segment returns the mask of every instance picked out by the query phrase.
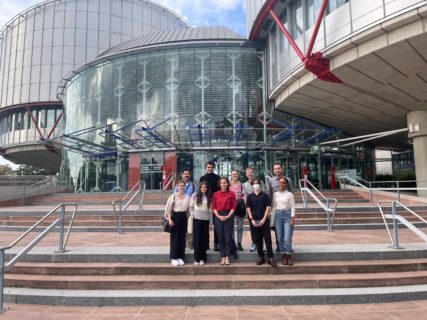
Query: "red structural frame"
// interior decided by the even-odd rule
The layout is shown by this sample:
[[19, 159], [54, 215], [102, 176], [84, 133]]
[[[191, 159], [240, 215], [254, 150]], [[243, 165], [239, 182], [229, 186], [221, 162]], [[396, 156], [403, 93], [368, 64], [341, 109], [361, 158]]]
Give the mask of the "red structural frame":
[[321, 23], [326, 11], [328, 3], [328, 0], [323, 0], [314, 28], [313, 33], [310, 39], [306, 54], [304, 55], [288, 31], [273, 10], [278, 0], [271, 0], [266, 3], [256, 22], [254, 29], [250, 36], [251, 39], [255, 39], [259, 34], [264, 23], [270, 14], [284, 35], [303, 63], [305, 68], [314, 74], [318, 78], [325, 81], [336, 83], [342, 83], [342, 81], [330, 71], [330, 63], [329, 59], [323, 57], [321, 52], [312, 53], [313, 48], [316, 40]]

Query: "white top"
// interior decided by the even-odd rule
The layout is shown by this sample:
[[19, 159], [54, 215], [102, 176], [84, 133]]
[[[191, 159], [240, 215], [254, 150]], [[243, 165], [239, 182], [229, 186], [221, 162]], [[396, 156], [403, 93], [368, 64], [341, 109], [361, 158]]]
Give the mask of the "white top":
[[[189, 208], [190, 200], [190, 196], [186, 195], [183, 199], [179, 199], [178, 194], [172, 194], [168, 199], [166, 205], [165, 212], [165, 216], [169, 216], [173, 209], [173, 211], [178, 212], [188, 212]], [[172, 209], [172, 204], [174, 204], [174, 205]]]
[[287, 190], [283, 191], [276, 191], [273, 195], [273, 209], [277, 211], [278, 210], [291, 210], [291, 217], [295, 217], [295, 201], [293, 193], [292, 193]]
[[211, 220], [212, 214], [211, 207], [208, 207], [207, 203], [208, 203], [206, 196], [203, 196], [202, 203], [198, 206], [196, 200], [198, 194], [194, 193], [191, 198], [190, 205], [190, 214], [195, 218], [199, 220]]

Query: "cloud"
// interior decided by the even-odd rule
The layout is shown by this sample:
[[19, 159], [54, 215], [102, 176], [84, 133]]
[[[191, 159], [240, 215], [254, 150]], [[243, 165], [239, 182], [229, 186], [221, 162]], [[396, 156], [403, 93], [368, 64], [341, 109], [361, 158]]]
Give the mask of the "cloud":
[[[178, 14], [186, 20], [191, 26], [226, 26], [233, 30], [242, 34], [246, 34], [245, 25], [245, 0], [152, 0], [170, 9]], [[20, 12], [28, 8], [37, 3], [43, 2], [41, 0], [0, 0], [0, 28], [13, 17]]]

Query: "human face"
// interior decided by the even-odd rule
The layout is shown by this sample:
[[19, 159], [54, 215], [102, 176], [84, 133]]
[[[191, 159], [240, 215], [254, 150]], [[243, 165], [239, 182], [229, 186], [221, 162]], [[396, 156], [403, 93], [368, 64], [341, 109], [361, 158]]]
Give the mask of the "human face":
[[207, 192], [207, 186], [204, 184], [203, 183], [200, 187], [200, 190], [203, 194]]
[[182, 177], [182, 178], [184, 181], [189, 182], [191, 177], [191, 175], [190, 171], [184, 171]]
[[232, 171], [231, 176], [231, 180], [234, 181], [238, 181], [238, 172], [236, 171]]
[[281, 191], [285, 191], [287, 188], [287, 183], [286, 179], [280, 179], [278, 183], [279, 187], [280, 192]]
[[214, 171], [215, 166], [213, 165], [208, 164], [207, 166], [206, 164], [206, 170], [208, 174], [212, 174]]
[[273, 168], [274, 174], [274, 175], [278, 177], [282, 175], [282, 169], [281, 165], [277, 164], [276, 165], [275, 164]]
[[183, 194], [185, 191], [185, 183], [180, 183], [178, 186], [178, 193]]
[[228, 187], [228, 185], [227, 180], [223, 179], [221, 179], [220, 184], [221, 191], [226, 191]]
[[251, 181], [254, 179], [254, 173], [252, 169], [247, 169], [246, 172], [246, 176], [250, 182]]

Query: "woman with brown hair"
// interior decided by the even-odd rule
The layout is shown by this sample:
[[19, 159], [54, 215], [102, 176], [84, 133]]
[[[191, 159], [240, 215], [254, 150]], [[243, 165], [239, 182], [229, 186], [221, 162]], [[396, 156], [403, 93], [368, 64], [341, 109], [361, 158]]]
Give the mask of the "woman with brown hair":
[[184, 265], [187, 224], [187, 216], [191, 197], [185, 194], [185, 188], [186, 184], [184, 180], [179, 180], [177, 184], [178, 186], [178, 191], [176, 194], [172, 194], [168, 199], [166, 206], [166, 212], [165, 216], [168, 218], [171, 229], [170, 238], [170, 252], [171, 264], [174, 266]]
[[212, 210], [217, 219], [215, 219], [215, 228], [217, 229], [219, 242], [221, 260], [220, 265], [230, 265], [230, 256], [234, 248], [233, 243], [232, 234], [234, 230], [234, 213], [236, 206], [236, 198], [233, 192], [229, 190], [230, 183], [226, 177], [222, 177], [219, 181], [220, 190], [214, 193], [212, 203]]
[[212, 218], [212, 196], [207, 181], [202, 181], [199, 185], [199, 190], [191, 196], [190, 207], [190, 214], [193, 218], [193, 241], [195, 265], [204, 265], [207, 260], [206, 247], [209, 237], [209, 225]]

